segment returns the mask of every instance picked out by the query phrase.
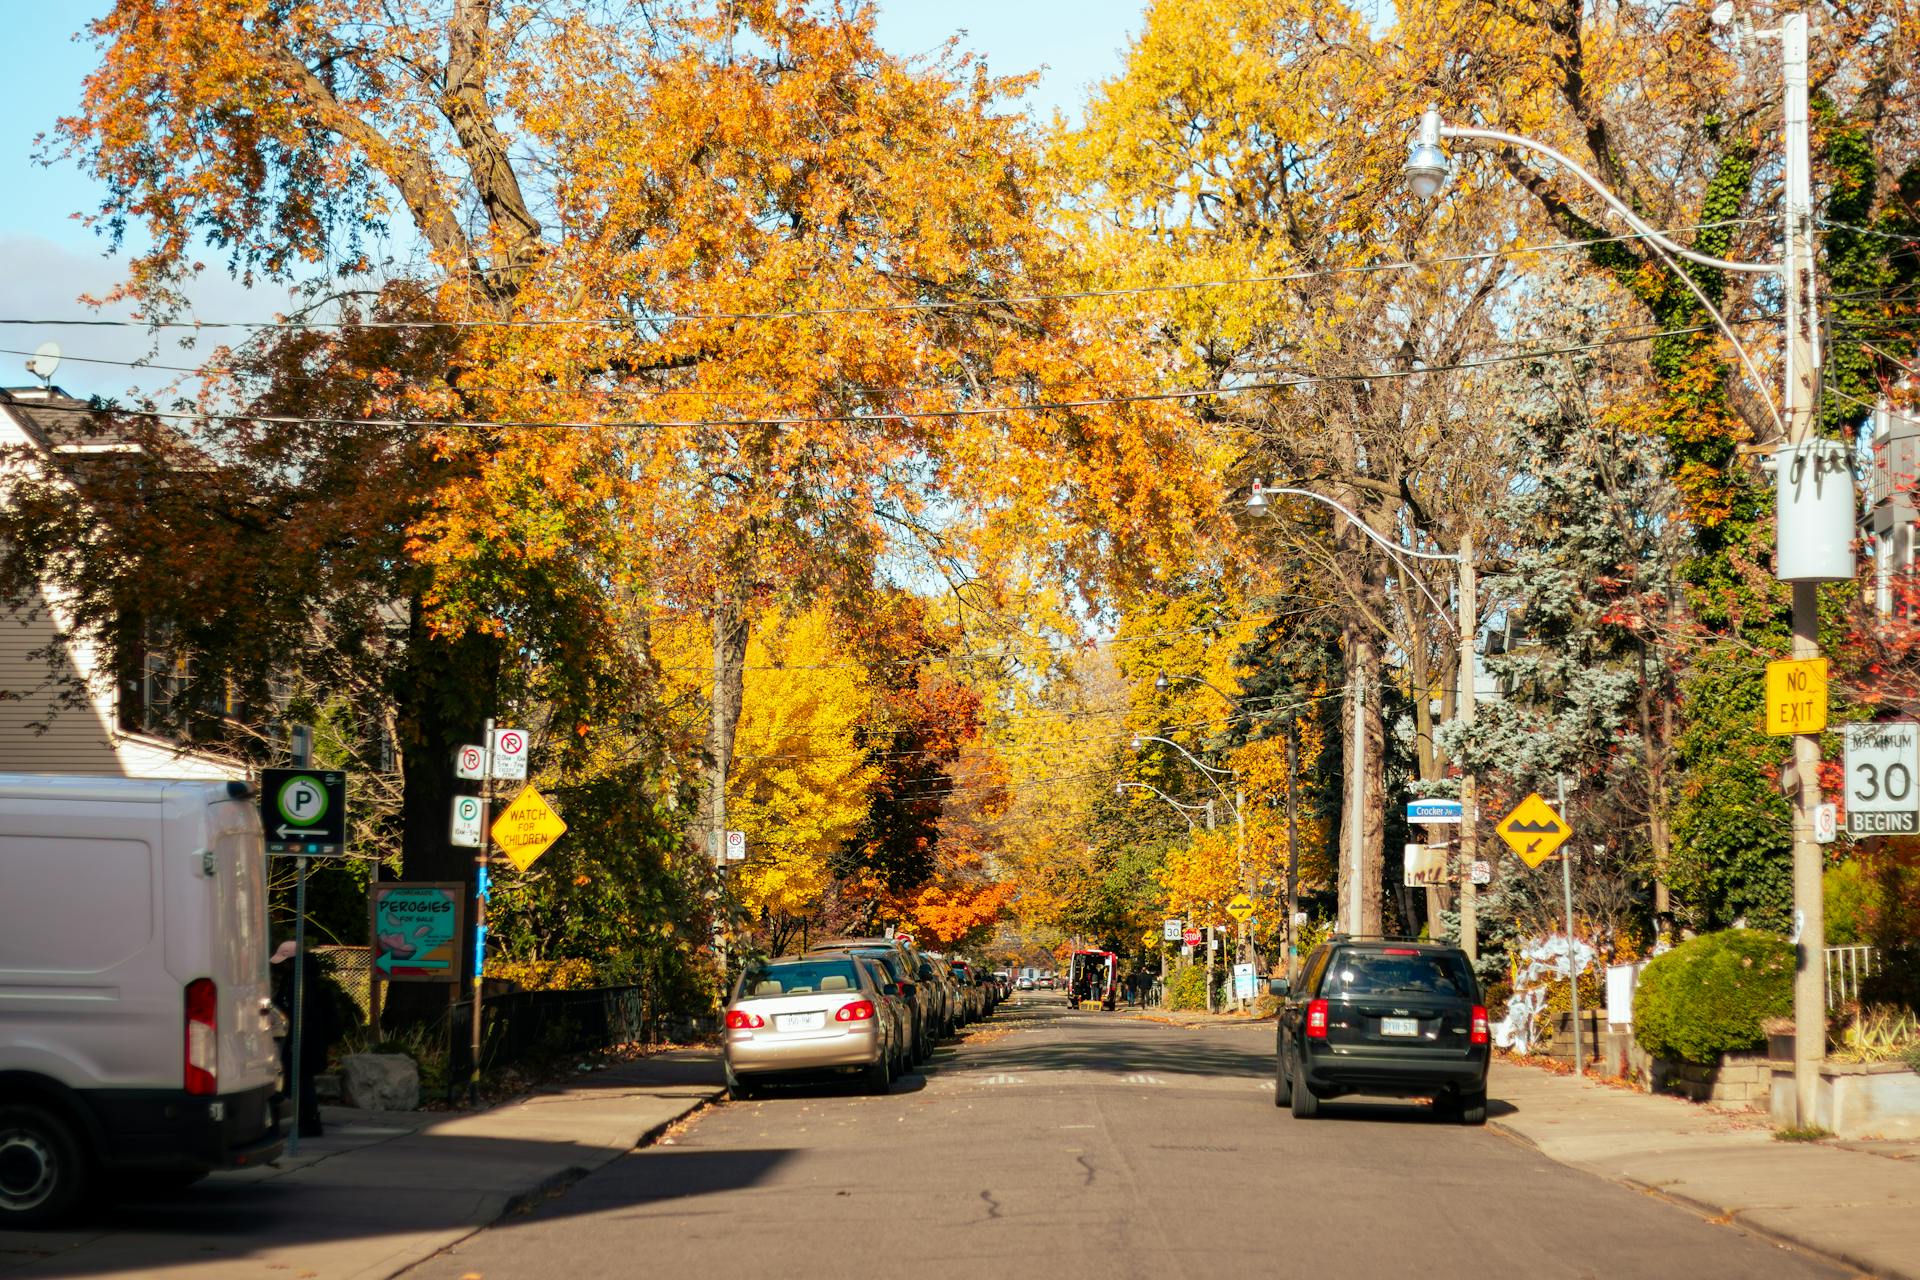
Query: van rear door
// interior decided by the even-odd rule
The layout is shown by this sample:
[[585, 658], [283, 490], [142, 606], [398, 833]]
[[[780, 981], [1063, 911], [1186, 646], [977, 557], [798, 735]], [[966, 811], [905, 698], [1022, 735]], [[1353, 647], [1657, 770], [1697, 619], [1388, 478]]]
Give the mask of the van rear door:
[[271, 1029], [265, 845], [258, 813], [252, 801], [210, 788], [206, 814], [208, 846], [212, 852], [214, 905], [207, 924], [219, 998], [219, 1093], [228, 1094], [275, 1083], [279, 1067], [277, 1047]]

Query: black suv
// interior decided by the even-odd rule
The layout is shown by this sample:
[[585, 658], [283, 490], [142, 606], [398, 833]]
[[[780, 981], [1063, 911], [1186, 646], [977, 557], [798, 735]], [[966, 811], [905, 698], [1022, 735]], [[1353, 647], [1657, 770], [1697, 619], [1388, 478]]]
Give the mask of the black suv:
[[1301, 1119], [1315, 1116], [1323, 1099], [1354, 1093], [1407, 1097], [1432, 1096], [1435, 1108], [1468, 1124], [1485, 1123], [1486, 1085], [1490, 1054], [1488, 1018], [1480, 989], [1464, 952], [1457, 947], [1421, 942], [1336, 937], [1312, 950], [1302, 968], [1298, 990], [1282, 978], [1269, 982], [1269, 991], [1285, 1000], [1279, 1016], [1275, 1102]]

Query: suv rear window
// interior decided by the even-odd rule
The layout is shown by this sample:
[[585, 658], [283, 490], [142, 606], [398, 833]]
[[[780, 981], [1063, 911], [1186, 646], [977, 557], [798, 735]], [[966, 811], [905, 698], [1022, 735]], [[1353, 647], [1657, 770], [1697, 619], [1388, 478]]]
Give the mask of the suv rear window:
[[1475, 987], [1463, 953], [1390, 948], [1386, 949], [1348, 949], [1337, 954], [1327, 971], [1319, 993], [1326, 997], [1405, 994], [1472, 999]]

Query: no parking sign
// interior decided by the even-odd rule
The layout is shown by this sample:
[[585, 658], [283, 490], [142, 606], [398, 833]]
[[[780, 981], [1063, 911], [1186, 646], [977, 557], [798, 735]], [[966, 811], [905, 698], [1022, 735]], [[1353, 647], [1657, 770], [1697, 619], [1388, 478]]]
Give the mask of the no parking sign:
[[519, 780], [527, 778], [528, 737], [523, 730], [507, 728], [494, 730], [491, 743], [492, 775], [495, 779]]

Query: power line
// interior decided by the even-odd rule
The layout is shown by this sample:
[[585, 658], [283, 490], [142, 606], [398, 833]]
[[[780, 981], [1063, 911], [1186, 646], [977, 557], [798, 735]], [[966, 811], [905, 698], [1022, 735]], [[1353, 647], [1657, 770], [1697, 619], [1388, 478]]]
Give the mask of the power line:
[[[1648, 232], [1579, 239], [1477, 252], [1259, 276], [1071, 291], [979, 296], [970, 298], [751, 311], [705, 311], [642, 313], [630, 316], [502, 319], [321, 321], [315, 320], [239, 321], [222, 320], [148, 321], [121, 319], [36, 319], [0, 317], [0, 326], [127, 327], [192, 330], [227, 329], [250, 331], [338, 329], [540, 329], [566, 327], [624, 327], [712, 321], [765, 321], [848, 315], [954, 311], [987, 306], [1014, 306], [1056, 301], [1112, 299], [1163, 293], [1274, 285], [1340, 276], [1406, 270], [1543, 253], [1588, 249], [1601, 244], [1645, 239]], [[1666, 228], [1659, 235], [1773, 221], [1772, 217], [1754, 217]]]
[[[1292, 378], [1111, 396], [1090, 396], [1012, 404], [951, 406], [939, 409], [883, 409], [856, 413], [725, 418], [562, 420], [557, 421], [399, 418], [270, 415], [239, 412], [211, 414], [153, 410], [123, 411], [128, 416], [173, 421], [204, 421], [211, 417], [282, 426], [346, 426], [450, 430], [616, 430], [780, 428], [816, 425], [969, 418], [1018, 413], [1040, 413], [1151, 403], [1176, 403], [1320, 385], [1395, 380], [1440, 373], [1465, 371], [1683, 335], [1713, 331], [1713, 326], [1700, 326], [1641, 332], [1576, 344], [1531, 349], [1510, 354], [1415, 368], [1297, 376]], [[37, 402], [34, 410], [95, 417], [110, 411]]]

